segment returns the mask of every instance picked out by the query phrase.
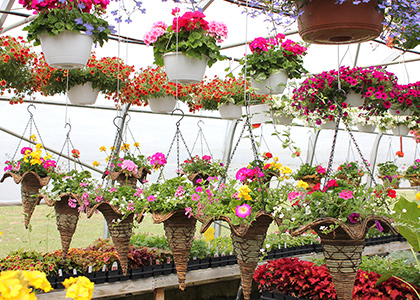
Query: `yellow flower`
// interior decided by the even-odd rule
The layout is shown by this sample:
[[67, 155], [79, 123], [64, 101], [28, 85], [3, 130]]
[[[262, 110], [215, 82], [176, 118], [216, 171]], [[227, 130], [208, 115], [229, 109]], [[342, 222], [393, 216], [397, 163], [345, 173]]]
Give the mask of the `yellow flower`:
[[109, 160], [109, 157], [105, 158], [105, 160], [108, 164]]
[[35, 135], [36, 134], [32, 134], [29, 138], [31, 140], [35, 142], [36, 140], [37, 142], [37, 139]]
[[66, 296], [67, 298], [71, 298], [75, 300], [90, 300], [92, 297], [94, 289], [94, 283], [93, 283], [87, 278], [83, 276], [80, 276], [76, 278], [71, 277], [67, 279], [63, 282], [63, 284], [66, 288]]
[[121, 150], [124, 151], [128, 151], [130, 149], [130, 145], [127, 143], [123, 143], [121, 147]]
[[273, 160], [276, 162], [279, 160], [278, 157], [274, 157]]
[[0, 236], [3, 234], [0, 230]]
[[104, 146], [102, 146], [98, 149], [102, 152], [105, 152], [106, 151], [106, 147]]
[[111, 146], [110, 149], [111, 151], [115, 151], [115, 147], [113, 146]]
[[37, 150], [43, 149], [43, 147], [41, 143], [37, 143], [35, 147], [36, 147]]
[[26, 280], [28, 280], [30, 285], [37, 289], [41, 289], [45, 292], [49, 292], [49, 291], [53, 290], [50, 283], [49, 282], [46, 277], [46, 273], [39, 271], [23, 271], [23, 276], [24, 276]]
[[95, 167], [97, 167], [101, 164], [97, 161], [95, 161], [91, 164]]
[[3, 271], [0, 275], [0, 299], [9, 300], [35, 300], [37, 299], [34, 292], [32, 288], [29, 288], [29, 284], [35, 288], [38, 288], [48, 292], [52, 289], [50, 284], [46, 278], [45, 273], [38, 271]]
[[250, 191], [251, 193], [251, 189], [247, 186], [249, 185], [244, 185], [240, 187], [238, 191], [239, 191], [238, 198], [240, 198], [244, 197], [245, 200], [252, 200], [252, 198], [249, 194]]
[[292, 170], [288, 167], [282, 167], [281, 169], [281, 173], [284, 174], [291, 174], [292, 172]]
[[302, 187], [303, 188], [306, 190], [308, 188], [308, 184], [305, 182], [301, 180], [300, 180], [297, 185], [298, 188]]
[[416, 200], [419, 201], [420, 199], [420, 191], [416, 193], [418, 194], [415, 195]]
[[51, 154], [47, 154], [44, 159], [47, 160], [51, 159], [52, 157], [52, 155]]
[[208, 242], [214, 239], [215, 237], [214, 232], [215, 234], [215, 229], [212, 227], [209, 228], [205, 231], [203, 235], [204, 235], [206, 241]]
[[41, 160], [37, 158], [34, 158], [30, 160], [30, 164], [33, 165], [38, 165], [36, 164], [40, 165], [42, 162]]
[[138, 142], [135, 142], [133, 145], [134, 147], [139, 148], [140, 146]]

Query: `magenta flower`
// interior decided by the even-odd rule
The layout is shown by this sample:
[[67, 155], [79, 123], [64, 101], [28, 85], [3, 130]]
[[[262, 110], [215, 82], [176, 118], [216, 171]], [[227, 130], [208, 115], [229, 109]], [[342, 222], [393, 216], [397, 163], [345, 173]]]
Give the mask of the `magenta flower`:
[[129, 160], [124, 160], [121, 167], [123, 170], [127, 170], [135, 174], [137, 174], [137, 166], [133, 161]]
[[325, 174], [326, 173], [326, 169], [319, 165], [318, 167], [317, 165], [317, 172], [320, 174]]
[[204, 189], [200, 186], [197, 186], [199, 187], [195, 187], [197, 188], [195, 189], [197, 193], [201, 193], [203, 190]]
[[132, 202], [130, 202], [127, 207], [127, 210], [134, 212], [134, 203]]
[[268, 51], [268, 44], [266, 39], [262, 37], [258, 37], [251, 42], [249, 46], [252, 53], [256, 52], [259, 53], [263, 52], [264, 51]]
[[72, 208], [76, 208], [77, 204], [77, 203], [76, 199], [69, 198], [68, 201], [68, 205]]
[[379, 221], [375, 220], [375, 227], [379, 230], [377, 231], [382, 232], [383, 230], [383, 228]]
[[116, 188], [112, 187], [110, 187], [109, 192], [112, 193], [116, 192]]
[[133, 196], [138, 197], [140, 197], [141, 193], [142, 195], [143, 189], [139, 188], [138, 188], [134, 194]]
[[246, 167], [242, 167], [244, 168], [239, 169], [236, 174], [236, 179], [242, 182], [247, 178], [248, 173], [248, 169]]
[[167, 163], [165, 155], [162, 153], [156, 152], [158, 153], [156, 153], [150, 157], [148, 157], [149, 160], [151, 164], [154, 169], [157, 169], [162, 166], [166, 164]]
[[155, 201], [156, 197], [153, 195], [151, 195], [147, 197], [147, 199], [150, 203], [151, 202]]
[[96, 203], [97, 202], [101, 202], [103, 199], [103, 197], [99, 195], [95, 198]]
[[360, 218], [360, 214], [356, 213], [352, 213], [349, 217], [350, 222], [353, 223], [353, 224], [358, 222]]
[[354, 197], [353, 194], [353, 192], [349, 190], [343, 190], [339, 193], [339, 197], [343, 199], [350, 199]]
[[26, 154], [26, 151], [30, 151], [28, 153], [32, 152], [32, 148], [28, 147], [23, 147], [21, 150], [21, 154]]
[[241, 218], [245, 218], [251, 214], [251, 208], [248, 204], [244, 204], [240, 206], [238, 205], [235, 211], [236, 215]]
[[196, 193], [192, 194], [192, 200], [194, 201], [198, 201], [200, 198], [201, 197], [197, 194]]

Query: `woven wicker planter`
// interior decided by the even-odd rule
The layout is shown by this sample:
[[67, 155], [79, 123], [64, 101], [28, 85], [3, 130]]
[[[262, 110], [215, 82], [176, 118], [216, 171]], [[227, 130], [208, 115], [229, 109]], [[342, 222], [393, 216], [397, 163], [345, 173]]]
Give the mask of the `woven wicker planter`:
[[[231, 231], [231, 236], [234, 250], [240, 269], [242, 288], [245, 300], [249, 300], [251, 295], [252, 282], [254, 273], [259, 261], [260, 251], [263, 245], [266, 235], [269, 226], [273, 220], [272, 214], [260, 212], [256, 215], [256, 220], [251, 225], [243, 224], [236, 226], [232, 225], [230, 217], [222, 216], [216, 220], [224, 220], [229, 224]], [[207, 230], [215, 219], [209, 220], [202, 220], [204, 224], [199, 232], [203, 233]], [[279, 224], [280, 224], [280, 219], [273, 219]]]
[[411, 187], [420, 186], [420, 175], [418, 174], [412, 174], [410, 175], [406, 175], [406, 178], [409, 180], [410, 184]]
[[[63, 257], [66, 258], [74, 234], [76, 230], [79, 218], [80, 212], [78, 207], [84, 204], [80, 200], [78, 196], [72, 193], [64, 193], [59, 196], [61, 200], [57, 201], [50, 200], [47, 196], [42, 194], [38, 195], [38, 200], [44, 199], [46, 203], [50, 206], [54, 206], [55, 211], [56, 215], [56, 222], [57, 228], [60, 234], [61, 241], [63, 254]], [[68, 205], [69, 198], [76, 199], [78, 204], [74, 209]]]
[[[210, 176], [206, 174], [201, 173], [203, 172], [198, 172], [196, 173], [195, 173], [187, 175], [187, 178], [192, 182], [194, 186], [200, 186], [207, 183], [207, 178]], [[202, 181], [201, 183], [197, 183], [197, 179], [198, 180], [201, 179], [202, 179]]]
[[140, 167], [142, 168], [139, 168], [137, 173], [128, 172], [129, 175], [127, 177], [127, 170], [125, 173], [124, 170], [120, 170], [117, 172], [111, 171], [110, 170], [108, 174], [103, 174], [102, 178], [104, 178], [108, 175], [112, 180], [116, 181], [121, 185], [126, 185], [135, 188], [137, 183], [137, 180], [141, 182], [145, 181], [148, 174], [151, 174], [151, 172], [148, 168], [144, 167]]
[[155, 223], [163, 223], [166, 237], [167, 237], [174, 261], [178, 277], [179, 289], [185, 290], [186, 286], [186, 278], [187, 266], [191, 249], [196, 227], [196, 219], [187, 217], [184, 210], [178, 210], [162, 214], [158, 212], [153, 212], [153, 219]]
[[130, 240], [132, 233], [132, 227], [134, 218], [134, 214], [124, 215], [120, 212], [118, 208], [111, 204], [107, 202], [100, 202], [91, 208], [88, 212], [87, 218], [90, 218], [97, 208], [103, 215], [107, 223], [108, 229], [113, 242], [118, 253], [119, 258], [122, 271], [125, 277], [127, 275], [128, 255]]
[[[393, 184], [390, 186], [394, 189], [399, 189], [400, 179], [404, 178], [405, 177], [401, 175], [397, 175], [397, 181]], [[389, 179], [386, 177], [390, 177], [388, 176], [378, 176], [382, 181], [384, 185], [389, 185], [390, 183]]]
[[360, 172], [359, 174], [358, 172], [358, 177], [352, 178], [353, 177], [348, 178], [345, 174], [341, 174], [336, 177], [338, 178], [345, 181], [347, 184], [355, 186], [359, 186], [361, 181], [361, 179], [364, 174], [365, 173]]
[[306, 175], [301, 178], [297, 178], [295, 179], [301, 180], [307, 183], [309, 191], [311, 191], [315, 185], [319, 184], [321, 181], [321, 176], [317, 175]]
[[31, 217], [35, 209], [35, 206], [39, 204], [40, 200], [36, 196], [42, 187], [48, 184], [50, 177], [45, 177], [41, 178], [38, 174], [32, 171], [25, 173], [21, 175], [8, 171], [3, 176], [0, 181], [3, 182], [7, 177], [12, 177], [16, 184], [21, 183], [21, 194], [24, 212], [25, 229], [28, 229]]
[[[321, 240], [325, 262], [330, 272], [337, 294], [337, 300], [348, 300], [352, 298], [354, 283], [365, 244], [365, 239], [367, 231], [375, 224], [375, 220], [381, 223], [385, 233], [391, 231], [397, 235], [398, 231], [392, 227], [390, 219], [377, 216], [369, 216], [360, 223], [352, 224], [341, 223], [338, 219], [332, 218], [327, 218], [319, 219], [299, 228], [291, 233], [293, 237], [299, 235], [312, 228], [319, 236]], [[324, 226], [328, 226], [334, 224], [340, 225], [333, 231], [325, 235], [320, 228]]]

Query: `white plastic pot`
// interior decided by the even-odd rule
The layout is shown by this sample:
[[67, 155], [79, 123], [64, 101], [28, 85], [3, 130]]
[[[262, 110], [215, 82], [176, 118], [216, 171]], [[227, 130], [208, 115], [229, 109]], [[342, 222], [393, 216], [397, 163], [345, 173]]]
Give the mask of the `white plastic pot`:
[[219, 108], [219, 112], [221, 116], [222, 119], [229, 120], [235, 120], [241, 118], [242, 114], [242, 106], [238, 106], [231, 103], [223, 103]]
[[92, 105], [95, 103], [99, 93], [99, 88], [92, 89], [92, 84], [93, 83], [89, 82], [86, 83], [82, 85], [78, 85], [74, 86], [69, 89], [67, 94], [70, 102], [71, 104], [80, 105]]
[[256, 88], [255, 94], [260, 95], [268, 95], [281, 94], [284, 90], [288, 79], [287, 72], [284, 70], [280, 70], [279, 72], [271, 74], [267, 79], [260, 81], [256, 81], [258, 80], [251, 79], [251, 84], [253, 88]]
[[270, 108], [268, 104], [261, 104], [257, 105], [253, 105], [249, 107], [251, 122], [252, 125], [257, 124], [259, 124], [267, 122], [271, 120], [271, 115]]
[[176, 105], [176, 98], [172, 96], [164, 96], [166, 97], [148, 99], [148, 101], [151, 111], [156, 112], [172, 112], [174, 109]]
[[399, 110], [395, 109], [391, 109], [393, 108], [389, 109], [389, 113], [394, 116], [407, 116], [411, 114], [411, 111], [408, 109], [404, 110], [398, 109]]
[[203, 56], [203, 59], [192, 58], [188, 57], [180, 52], [171, 52], [163, 55], [162, 57], [164, 61], [165, 69], [169, 81], [174, 83], [187, 84], [197, 83], [202, 81], [205, 71], [207, 66], [208, 58]]
[[401, 124], [398, 125], [392, 128], [392, 131], [395, 136], [406, 136], [409, 132], [410, 131], [407, 125]]
[[375, 125], [369, 125], [358, 123], [356, 125], [358, 130], [360, 131], [358, 132], [369, 133], [373, 133], [375, 131], [376, 127]]
[[334, 121], [326, 121], [326, 122], [320, 125], [321, 130], [322, 129], [333, 130], [336, 128], [336, 122]]
[[352, 91], [347, 94], [347, 98], [344, 102], [348, 103], [348, 107], [359, 107], [363, 105], [364, 101], [361, 94], [360, 93], [356, 93]]
[[275, 116], [274, 119], [275, 123], [281, 125], [287, 125], [291, 123], [292, 123], [292, 122], [294, 118], [289, 117], [285, 116]]
[[50, 36], [46, 34], [40, 36], [41, 47], [48, 65], [54, 68], [65, 69], [71, 69], [82, 68], [86, 65], [90, 56], [93, 42], [93, 38], [83, 33], [76, 33], [68, 31], [64, 31], [55, 36]]

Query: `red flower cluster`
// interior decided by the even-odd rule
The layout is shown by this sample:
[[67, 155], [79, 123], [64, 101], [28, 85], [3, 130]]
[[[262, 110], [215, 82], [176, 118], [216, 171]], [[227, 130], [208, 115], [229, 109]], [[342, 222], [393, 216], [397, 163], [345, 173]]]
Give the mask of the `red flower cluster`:
[[37, 0], [19, 0], [19, 4], [23, 5], [26, 9], [30, 10], [34, 10], [37, 12], [43, 12], [48, 11], [52, 9], [58, 8], [73, 7], [79, 7], [82, 11], [86, 13], [90, 13], [93, 8], [97, 9], [98, 8], [105, 10], [110, 2], [109, 0], [74, 0], [70, 1], [48, 0], [39, 1]]
[[[255, 272], [254, 279], [259, 285], [259, 290], [278, 291], [287, 295], [314, 300], [328, 300], [337, 299], [336, 293], [328, 269], [325, 265], [317, 266], [313, 262], [302, 261], [297, 258], [283, 258], [266, 263], [258, 267]], [[417, 299], [414, 291], [406, 284], [400, 281], [396, 278], [392, 277], [376, 288], [375, 283], [382, 276], [374, 272], [367, 272], [359, 269], [356, 277], [352, 300], [405, 300], [407, 299], [412, 300]], [[415, 287], [419, 293], [420, 289]]]
[[195, 12], [187, 12], [183, 14], [183, 15], [179, 17], [175, 17], [173, 20], [172, 28], [174, 32], [179, 32], [180, 30], [187, 31], [191, 31], [197, 29], [203, 28], [206, 32], [209, 28], [209, 24], [205, 19], [204, 21], [205, 16], [202, 12], [198, 11], [193, 11]]

